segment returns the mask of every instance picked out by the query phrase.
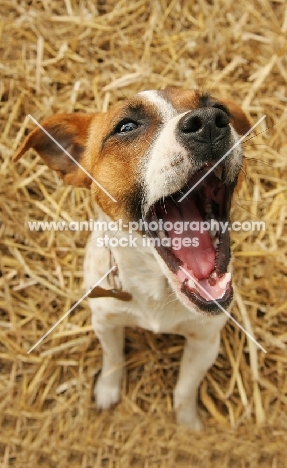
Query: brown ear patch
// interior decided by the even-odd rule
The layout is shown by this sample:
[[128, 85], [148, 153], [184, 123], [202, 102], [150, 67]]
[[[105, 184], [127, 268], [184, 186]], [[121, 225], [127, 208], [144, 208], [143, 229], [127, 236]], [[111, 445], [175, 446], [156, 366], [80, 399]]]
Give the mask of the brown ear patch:
[[35, 128], [27, 137], [14, 156], [13, 161], [17, 161], [32, 147], [42, 158], [49, 168], [56, 171], [65, 182], [77, 186], [90, 186], [91, 180], [87, 175], [75, 162], [83, 166], [89, 173], [90, 169], [87, 156], [85, 158], [85, 152], [89, 127], [94, 115], [90, 114], [64, 114], [51, 117], [51, 118], [44, 121], [41, 125], [45, 130], [39, 127]]

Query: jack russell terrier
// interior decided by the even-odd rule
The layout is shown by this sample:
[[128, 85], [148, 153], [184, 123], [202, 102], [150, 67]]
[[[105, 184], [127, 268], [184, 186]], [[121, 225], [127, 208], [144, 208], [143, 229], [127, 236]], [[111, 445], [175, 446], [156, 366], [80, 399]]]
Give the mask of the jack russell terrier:
[[[197, 411], [197, 393], [200, 382], [217, 357], [220, 343], [220, 332], [227, 318], [218, 305], [224, 308], [230, 307], [232, 297], [229, 231], [218, 228], [212, 230], [190, 229], [193, 222], [200, 224], [207, 221], [228, 222], [232, 197], [243, 163], [243, 152], [240, 144], [231, 150], [241, 135], [250, 129], [250, 123], [241, 109], [231, 101], [222, 101], [200, 91], [168, 88], [161, 91], [145, 91], [117, 104], [108, 111], [91, 114], [74, 113], [53, 116], [41, 124], [51, 136], [83, 167], [85, 172], [40, 128], [34, 129], [26, 138], [13, 160], [18, 160], [28, 149], [33, 148], [50, 168], [56, 171], [67, 184], [91, 188], [96, 207], [98, 220], [117, 223], [121, 220], [123, 226], [144, 220], [145, 231], [139, 230], [132, 232], [138, 246], [130, 245], [128, 229], [113, 231], [110, 238], [127, 241], [111, 247], [97, 241], [106, 233], [101, 228], [93, 234], [87, 244], [84, 265], [84, 277], [87, 290], [115, 264], [117, 268], [90, 295], [89, 302], [92, 312], [92, 324], [103, 350], [102, 370], [95, 386], [95, 397], [99, 408], [107, 409], [119, 400], [124, 366], [124, 326], [139, 327], [158, 333], [171, 333], [183, 335], [186, 339], [178, 380], [174, 392], [174, 407], [178, 423], [198, 431], [202, 427]], [[179, 222], [183, 223], [183, 233], [172, 228]], [[229, 154], [215, 168], [211, 169], [229, 150]], [[104, 187], [112, 198], [105, 193], [98, 184]], [[177, 238], [183, 243], [179, 246], [174, 242]]]

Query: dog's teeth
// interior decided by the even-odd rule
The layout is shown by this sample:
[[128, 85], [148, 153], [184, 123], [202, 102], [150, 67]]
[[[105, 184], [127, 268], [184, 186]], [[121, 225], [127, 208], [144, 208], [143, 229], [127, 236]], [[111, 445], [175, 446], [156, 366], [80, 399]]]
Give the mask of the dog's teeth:
[[223, 277], [218, 283], [220, 287], [220, 288], [225, 289], [228, 282], [230, 282], [231, 278], [231, 273], [227, 272]]
[[211, 203], [207, 203], [206, 205], [205, 203], [204, 210], [206, 214], [210, 214], [210, 215], [212, 214], [212, 210]]
[[219, 179], [221, 180], [222, 178], [222, 173], [223, 169], [221, 164], [219, 164], [219, 165], [215, 167], [214, 172], [215, 176]]
[[210, 275], [208, 279], [208, 282], [210, 286], [215, 286], [216, 284], [217, 275], [216, 271], [213, 271]]
[[210, 236], [212, 239], [216, 237], [216, 233], [217, 233], [216, 229], [212, 230], [210, 230], [208, 231]]
[[204, 221], [209, 221], [209, 223], [212, 219], [216, 219], [213, 213], [212, 212], [209, 214], [205, 214], [204, 219]]
[[165, 234], [163, 230], [158, 230], [157, 233], [157, 235], [161, 240], [166, 238]]
[[219, 240], [218, 237], [214, 237], [212, 240], [212, 243], [215, 249], [216, 250], [219, 244]]
[[193, 280], [191, 279], [189, 279], [187, 283], [188, 287], [192, 289], [196, 288], [195, 287], [195, 284]]

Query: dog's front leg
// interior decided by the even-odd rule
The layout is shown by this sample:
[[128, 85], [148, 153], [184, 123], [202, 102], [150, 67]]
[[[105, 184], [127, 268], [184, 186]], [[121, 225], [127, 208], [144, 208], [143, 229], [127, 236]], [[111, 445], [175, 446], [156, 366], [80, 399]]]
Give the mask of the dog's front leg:
[[203, 339], [201, 338], [186, 336], [186, 341], [181, 362], [179, 376], [174, 392], [174, 406], [177, 422], [182, 425], [194, 430], [200, 430], [202, 426], [197, 410], [197, 398], [198, 388], [206, 372], [214, 362], [218, 354], [220, 339], [220, 331], [214, 332], [212, 335]]
[[108, 327], [99, 327], [94, 323], [94, 330], [101, 344], [103, 355], [102, 369], [95, 386], [94, 392], [97, 405], [100, 409], [106, 409], [118, 402], [120, 397], [121, 385], [123, 375], [124, 363], [124, 355], [123, 351], [124, 347], [124, 326]]

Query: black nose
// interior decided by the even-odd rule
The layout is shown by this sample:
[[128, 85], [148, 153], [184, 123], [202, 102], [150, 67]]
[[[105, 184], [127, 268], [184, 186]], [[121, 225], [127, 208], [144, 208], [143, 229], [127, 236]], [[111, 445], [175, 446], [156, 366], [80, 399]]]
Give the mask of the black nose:
[[218, 108], [206, 107], [194, 110], [183, 116], [179, 123], [178, 127], [179, 133], [185, 141], [188, 140], [192, 140], [206, 144], [208, 143], [212, 144], [224, 137], [228, 132], [228, 128], [230, 119], [226, 112]]

